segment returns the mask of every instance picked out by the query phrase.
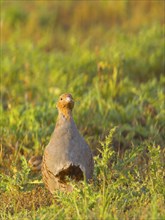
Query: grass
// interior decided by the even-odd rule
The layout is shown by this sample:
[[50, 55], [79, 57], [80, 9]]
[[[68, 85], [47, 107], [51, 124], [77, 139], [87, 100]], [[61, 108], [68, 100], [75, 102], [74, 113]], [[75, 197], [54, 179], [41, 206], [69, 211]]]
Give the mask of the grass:
[[[164, 44], [161, 6], [155, 2], [143, 1], [138, 4], [124, 1], [117, 4], [118, 11], [116, 12], [111, 3], [98, 2], [100, 8], [96, 16], [91, 2], [85, 5], [81, 2], [67, 2], [63, 8], [59, 2], [44, 3], [40, 4], [36, 1], [29, 3], [16, 1], [9, 4], [2, 0], [1, 4], [2, 8], [1, 22], [2, 26], [1, 60], [1, 115], [0, 182], [0, 198], [2, 202], [0, 209], [0, 219], [139, 219], [165, 219], [164, 190], [164, 183], [165, 153], [164, 149], [165, 137], [165, 122], [164, 117], [165, 113]], [[94, 154], [95, 161], [94, 178], [90, 184], [72, 182], [75, 189], [73, 193], [68, 194], [57, 191], [53, 197], [43, 186], [41, 173], [31, 171], [27, 162], [32, 155], [42, 155], [43, 151], [49, 140], [54, 128], [57, 115], [56, 104], [58, 96], [65, 92], [71, 92], [76, 101], [73, 115], [79, 129], [89, 144]], [[108, 29], [109, 19], [108, 10], [112, 10], [110, 23], [113, 27]], [[79, 4], [85, 9], [77, 14], [76, 8]], [[56, 17], [52, 8], [57, 10]], [[144, 13], [146, 7], [149, 14]], [[91, 20], [87, 19], [90, 13]]]

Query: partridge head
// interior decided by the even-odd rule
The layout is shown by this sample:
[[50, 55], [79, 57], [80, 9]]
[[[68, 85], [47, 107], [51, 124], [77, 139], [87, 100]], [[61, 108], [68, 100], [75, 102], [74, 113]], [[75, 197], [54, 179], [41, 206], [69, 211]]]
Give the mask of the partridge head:
[[42, 160], [42, 156], [33, 156], [29, 159], [28, 163], [31, 169], [31, 170], [36, 171], [40, 171], [41, 169]]

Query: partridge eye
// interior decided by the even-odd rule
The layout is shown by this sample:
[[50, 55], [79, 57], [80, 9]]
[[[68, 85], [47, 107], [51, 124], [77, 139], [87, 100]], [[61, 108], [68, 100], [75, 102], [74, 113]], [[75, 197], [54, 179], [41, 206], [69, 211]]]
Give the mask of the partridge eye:
[[64, 100], [62, 98], [59, 100]]

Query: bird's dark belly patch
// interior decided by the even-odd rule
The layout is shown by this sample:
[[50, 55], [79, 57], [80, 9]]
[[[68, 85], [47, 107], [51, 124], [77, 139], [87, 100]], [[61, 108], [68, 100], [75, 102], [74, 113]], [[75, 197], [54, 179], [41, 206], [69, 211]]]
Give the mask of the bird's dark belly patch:
[[65, 182], [67, 181], [67, 177], [68, 178], [78, 181], [83, 180], [84, 176], [82, 171], [79, 166], [74, 165], [70, 165], [68, 168], [61, 171], [55, 176], [58, 177], [60, 182], [66, 183]]

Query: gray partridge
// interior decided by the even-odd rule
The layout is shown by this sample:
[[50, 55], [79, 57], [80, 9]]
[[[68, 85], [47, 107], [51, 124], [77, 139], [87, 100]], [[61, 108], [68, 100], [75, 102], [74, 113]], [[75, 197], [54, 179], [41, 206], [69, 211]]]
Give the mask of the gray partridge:
[[91, 179], [93, 174], [93, 166], [94, 166], [92, 153], [88, 145], [80, 134], [73, 119], [72, 114], [72, 110], [74, 106], [74, 101], [71, 94], [62, 94], [57, 102], [58, 116], [55, 128], [49, 143], [46, 147], [44, 152], [42, 164], [42, 171], [43, 181], [50, 192], [53, 193], [57, 189], [65, 191], [72, 191], [72, 188], [68, 181], [68, 177], [77, 181], [81, 180], [85, 177], [87, 181]]
[[41, 169], [42, 160], [42, 156], [33, 156], [29, 159], [28, 163], [31, 169], [31, 170], [36, 171], [40, 171]]

